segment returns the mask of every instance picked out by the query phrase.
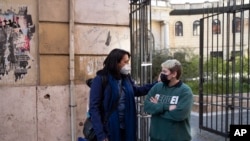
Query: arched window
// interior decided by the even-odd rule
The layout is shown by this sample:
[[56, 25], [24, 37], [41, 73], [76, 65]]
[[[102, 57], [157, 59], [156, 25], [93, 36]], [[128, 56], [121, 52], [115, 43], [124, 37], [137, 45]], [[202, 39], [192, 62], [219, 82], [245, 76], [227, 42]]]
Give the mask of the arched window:
[[221, 27], [220, 20], [216, 19], [214, 19], [212, 23], [212, 30], [213, 34], [220, 34], [221, 32]]
[[235, 17], [232, 22], [232, 31], [233, 33], [237, 33], [241, 32], [241, 18], [239, 17]]
[[193, 35], [195, 36], [199, 36], [200, 32], [200, 22], [201, 21], [197, 20], [193, 22]]
[[175, 36], [183, 36], [183, 26], [182, 22], [178, 21], [175, 23]]

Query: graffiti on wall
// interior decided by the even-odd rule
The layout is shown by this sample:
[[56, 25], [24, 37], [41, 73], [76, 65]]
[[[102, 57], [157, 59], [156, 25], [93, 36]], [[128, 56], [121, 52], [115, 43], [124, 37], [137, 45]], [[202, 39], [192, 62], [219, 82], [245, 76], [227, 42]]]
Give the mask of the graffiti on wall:
[[4, 12], [1, 8], [0, 11], [0, 82], [2, 78], [3, 77], [9, 75], [15, 75], [15, 81], [21, 79], [27, 74], [28, 70], [32, 66], [29, 66], [29, 61], [32, 57], [30, 55], [30, 42], [34, 32], [35, 32], [35, 26], [33, 23], [31, 15], [28, 14], [28, 8], [26, 7], [19, 7], [19, 9], [18, 10], [14, 9], [9, 9], [5, 11]]

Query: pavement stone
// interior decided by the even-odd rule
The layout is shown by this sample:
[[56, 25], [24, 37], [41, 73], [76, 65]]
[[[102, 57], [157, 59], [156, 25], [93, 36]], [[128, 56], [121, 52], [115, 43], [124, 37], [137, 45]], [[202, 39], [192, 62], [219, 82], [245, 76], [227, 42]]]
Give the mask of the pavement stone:
[[190, 123], [191, 125], [191, 129], [192, 141], [229, 141], [229, 138], [226, 138], [220, 135], [215, 134], [201, 129], [199, 127], [199, 114], [195, 112], [192, 112], [191, 115], [191, 119]]

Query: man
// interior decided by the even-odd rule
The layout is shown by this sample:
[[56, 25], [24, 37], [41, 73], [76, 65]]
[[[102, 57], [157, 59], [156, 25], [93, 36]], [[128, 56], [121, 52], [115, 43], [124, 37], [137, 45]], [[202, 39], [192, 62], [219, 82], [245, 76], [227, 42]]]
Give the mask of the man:
[[191, 88], [180, 80], [182, 72], [182, 67], [180, 62], [175, 59], [165, 61], [161, 64], [162, 70], [160, 76], [161, 82], [153, 86], [146, 97], [144, 105], [144, 111], [152, 115], [151, 117], [150, 134], [151, 141], [191, 141], [190, 120], [190, 116], [193, 103], [193, 94]]

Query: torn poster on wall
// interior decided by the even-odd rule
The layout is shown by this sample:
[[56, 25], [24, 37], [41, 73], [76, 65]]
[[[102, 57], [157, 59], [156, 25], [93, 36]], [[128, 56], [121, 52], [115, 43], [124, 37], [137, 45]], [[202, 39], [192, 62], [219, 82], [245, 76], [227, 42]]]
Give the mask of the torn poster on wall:
[[[2, 77], [10, 74], [14, 74], [15, 76], [15, 81], [21, 79], [26, 75], [28, 71], [27, 70], [32, 66], [29, 66], [29, 61], [32, 57], [30, 55], [30, 42], [34, 32], [35, 32], [35, 26], [33, 23], [31, 15], [27, 14], [29, 8], [25, 7], [19, 7], [17, 14], [15, 9], [9, 9], [5, 11], [4, 12], [1, 8], [0, 11], [0, 82], [2, 78]], [[12, 72], [14, 73], [9, 73]]]

